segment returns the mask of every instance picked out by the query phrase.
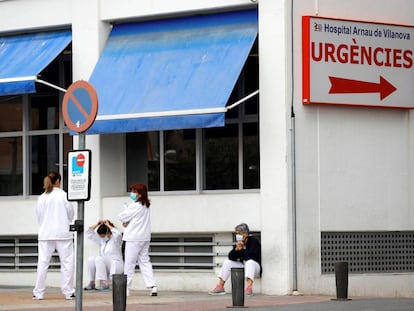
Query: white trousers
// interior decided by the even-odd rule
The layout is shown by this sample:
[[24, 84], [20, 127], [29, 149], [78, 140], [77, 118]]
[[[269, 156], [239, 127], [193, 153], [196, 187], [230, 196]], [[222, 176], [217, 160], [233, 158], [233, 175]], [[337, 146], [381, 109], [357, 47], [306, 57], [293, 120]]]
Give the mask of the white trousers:
[[138, 242], [132, 241], [126, 241], [125, 246], [125, 259], [124, 272], [127, 276], [127, 287], [131, 288], [133, 278], [135, 274], [135, 268], [136, 264], [138, 264], [146, 287], [148, 288], [156, 286], [154, 279], [152, 266], [149, 255], [149, 251], [150, 241], [142, 241]]
[[95, 281], [95, 279], [99, 281], [101, 280], [111, 282], [111, 278], [113, 274], [119, 274], [123, 273], [123, 261], [111, 259], [109, 256], [90, 256], [87, 263], [89, 276], [89, 281]]
[[225, 281], [228, 279], [231, 273], [231, 268], [240, 268], [244, 267], [245, 269], [245, 277], [251, 279], [253, 282], [254, 278], [256, 278], [260, 276], [260, 266], [256, 261], [252, 260], [248, 260], [243, 263], [244, 262], [233, 261], [229, 259], [225, 260], [223, 264], [220, 272], [218, 276]]
[[46, 287], [47, 272], [53, 252], [56, 250], [59, 256], [61, 267], [61, 290], [64, 295], [69, 296], [74, 293], [73, 282], [74, 263], [73, 252], [73, 240], [42, 240], [38, 242], [38, 254], [37, 277], [36, 284], [32, 294], [39, 298], [43, 298]]

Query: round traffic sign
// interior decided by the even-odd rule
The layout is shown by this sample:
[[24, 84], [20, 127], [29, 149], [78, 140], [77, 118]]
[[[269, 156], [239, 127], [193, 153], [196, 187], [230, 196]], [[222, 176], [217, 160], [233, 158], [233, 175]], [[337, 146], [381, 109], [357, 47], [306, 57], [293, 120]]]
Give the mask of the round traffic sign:
[[84, 166], [85, 162], [85, 156], [81, 153], [77, 155], [76, 160], [76, 165], [80, 167]]
[[88, 130], [95, 120], [98, 109], [98, 99], [96, 91], [92, 85], [88, 82], [83, 80], [79, 80], [70, 85], [63, 98], [62, 109], [64, 121], [71, 130], [80, 133]]

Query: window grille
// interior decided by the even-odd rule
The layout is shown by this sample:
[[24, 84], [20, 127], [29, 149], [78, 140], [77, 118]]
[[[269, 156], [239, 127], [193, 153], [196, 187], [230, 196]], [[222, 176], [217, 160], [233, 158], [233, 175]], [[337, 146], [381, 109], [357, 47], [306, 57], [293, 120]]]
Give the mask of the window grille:
[[387, 273], [410, 272], [414, 272], [414, 231], [404, 231], [400, 232], [321, 232], [321, 269], [323, 274], [335, 273], [334, 266], [336, 262], [348, 262], [349, 273], [357, 274], [360, 273]]
[[[212, 235], [194, 235], [188, 236], [154, 235], [150, 247], [150, 255], [154, 270], [166, 269], [164, 270], [211, 270], [219, 265], [216, 257], [225, 257], [228, 253], [221, 253], [214, 250], [219, 246], [231, 246], [233, 242], [221, 242], [213, 241]], [[37, 267], [38, 250], [37, 245], [37, 236], [27, 236], [9, 237], [0, 237], [0, 271], [35, 271]], [[50, 270], [56, 270], [60, 269], [60, 264], [58, 254], [54, 253], [51, 260]]]
[[[38, 251], [37, 244], [37, 236], [20, 236], [18, 237], [0, 237], [0, 271], [31, 271], [36, 270], [37, 266]], [[60, 264], [58, 254], [54, 253], [51, 259], [50, 268], [52, 270], [56, 270], [60, 269]]]

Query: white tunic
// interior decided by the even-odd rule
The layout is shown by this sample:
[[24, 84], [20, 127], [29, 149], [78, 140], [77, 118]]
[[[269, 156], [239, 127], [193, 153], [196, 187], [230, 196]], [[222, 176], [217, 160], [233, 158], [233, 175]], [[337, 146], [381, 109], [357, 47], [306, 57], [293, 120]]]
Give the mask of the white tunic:
[[111, 238], [107, 242], [103, 242], [98, 233], [94, 230], [88, 229], [86, 233], [88, 238], [96, 243], [100, 246], [100, 256], [108, 257], [113, 260], [123, 261], [122, 254], [122, 236], [120, 232], [115, 228], [111, 229], [112, 234]]
[[54, 187], [50, 193], [43, 193], [38, 199], [36, 212], [39, 226], [38, 240], [73, 240], [73, 233], [69, 231], [69, 226], [73, 220], [74, 216], [74, 207], [71, 203], [67, 201], [66, 193], [61, 188]]
[[119, 215], [119, 220], [123, 223], [128, 223], [128, 224], [124, 232], [123, 239], [125, 241], [151, 241], [151, 230], [150, 213], [150, 209], [143, 205], [139, 202], [134, 202], [127, 206]]

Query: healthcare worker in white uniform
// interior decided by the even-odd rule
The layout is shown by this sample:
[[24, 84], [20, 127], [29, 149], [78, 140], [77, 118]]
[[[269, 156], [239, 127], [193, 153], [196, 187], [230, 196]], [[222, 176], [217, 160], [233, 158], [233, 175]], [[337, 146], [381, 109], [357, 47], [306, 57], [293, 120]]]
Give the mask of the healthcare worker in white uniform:
[[39, 226], [38, 239], [38, 254], [37, 277], [36, 284], [33, 293], [33, 300], [43, 300], [46, 287], [46, 282], [47, 272], [53, 252], [56, 250], [59, 256], [61, 267], [61, 290], [67, 300], [71, 300], [75, 298], [73, 284], [74, 259], [73, 252], [73, 233], [69, 231], [69, 227], [74, 217], [74, 207], [67, 199], [66, 193], [60, 188], [61, 180], [61, 175], [57, 172], [50, 172], [44, 179], [44, 192], [38, 199], [36, 212]]
[[124, 272], [127, 276], [127, 294], [129, 297], [133, 278], [135, 274], [135, 266], [138, 264], [146, 287], [151, 290], [150, 296], [157, 296], [157, 288], [154, 279], [152, 266], [149, 255], [149, 249], [151, 236], [150, 203], [148, 196], [147, 188], [144, 184], [138, 183], [130, 186], [131, 191], [130, 196], [133, 202], [126, 207], [119, 215], [119, 219], [125, 228], [123, 239], [125, 242], [125, 259]]
[[[83, 289], [88, 290], [106, 290], [110, 289], [111, 282], [113, 274], [119, 274], [123, 273], [122, 242], [122, 235], [109, 220], [101, 220], [89, 227], [86, 233], [88, 238], [100, 246], [100, 256], [90, 256], [87, 263], [90, 283]], [[95, 278], [99, 283], [96, 287]]]

